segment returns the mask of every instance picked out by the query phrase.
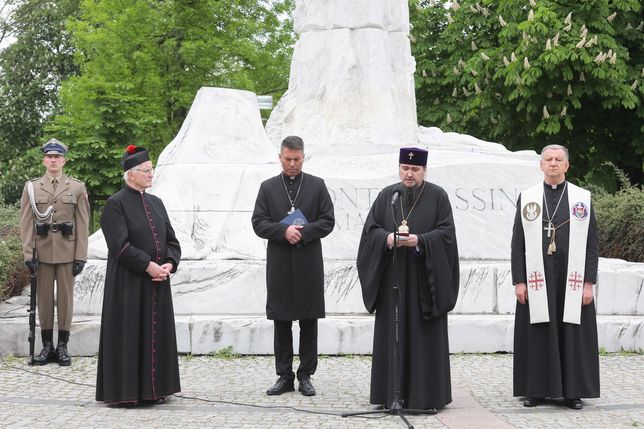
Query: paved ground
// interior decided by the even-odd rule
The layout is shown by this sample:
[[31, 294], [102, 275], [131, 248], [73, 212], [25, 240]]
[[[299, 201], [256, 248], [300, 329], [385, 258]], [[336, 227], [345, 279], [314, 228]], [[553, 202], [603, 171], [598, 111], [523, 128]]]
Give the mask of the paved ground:
[[[184, 356], [180, 358], [182, 393], [173, 397], [165, 405], [123, 409], [112, 408], [93, 401], [97, 358], [75, 358], [72, 367], [63, 368], [53, 364], [43, 367], [28, 367], [24, 358], [0, 357], [0, 427], [28, 427], [33, 428], [120, 427], [303, 428], [406, 428], [399, 416], [341, 418], [341, 412], [373, 408], [368, 403], [370, 358], [361, 356], [335, 357], [322, 357], [317, 374], [313, 379], [319, 395], [305, 398], [296, 392], [272, 398], [265, 395], [266, 388], [274, 382], [272, 356], [224, 358], [217, 356], [190, 357]], [[507, 427], [552, 428], [624, 428], [644, 425], [644, 355], [609, 355], [601, 357], [602, 398], [587, 400], [583, 411], [574, 411], [552, 404], [530, 409], [524, 408], [519, 400], [511, 396], [512, 355], [492, 355], [455, 355], [451, 358], [454, 402], [435, 416], [410, 416], [409, 420], [418, 428], [500, 428]]]

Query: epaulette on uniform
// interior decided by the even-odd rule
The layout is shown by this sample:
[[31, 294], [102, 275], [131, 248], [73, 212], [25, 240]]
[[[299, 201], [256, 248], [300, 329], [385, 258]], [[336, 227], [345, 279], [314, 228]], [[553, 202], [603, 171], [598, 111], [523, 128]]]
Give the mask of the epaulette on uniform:
[[82, 181], [73, 177], [67, 176], [68, 178], [69, 179], [76, 182], [80, 183], [84, 183]]

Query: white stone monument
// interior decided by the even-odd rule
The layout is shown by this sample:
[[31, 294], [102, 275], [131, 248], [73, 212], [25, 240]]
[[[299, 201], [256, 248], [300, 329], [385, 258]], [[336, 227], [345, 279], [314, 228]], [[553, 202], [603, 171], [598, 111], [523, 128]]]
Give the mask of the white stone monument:
[[273, 112], [267, 126], [267, 133], [276, 146], [284, 136], [295, 134], [303, 137], [308, 155], [333, 154], [353, 155], [391, 153], [393, 147], [416, 145], [416, 109], [414, 89], [415, 61], [411, 54], [407, 0], [329, 0], [325, 1], [298, 1], [295, 13], [295, 31], [300, 35], [294, 50], [288, 90]]
[[[414, 61], [409, 51], [407, 1], [391, 0], [347, 2], [336, 2], [299, 1], [295, 14], [295, 29], [301, 34], [294, 51], [289, 88], [267, 123], [268, 134], [274, 136], [271, 143], [263, 129], [254, 93], [212, 88], [201, 88], [178, 135], [160, 155], [151, 192], [163, 198], [184, 251], [181, 269], [173, 279], [177, 314], [264, 314], [265, 243], [253, 233], [250, 219], [260, 182], [281, 172], [277, 156], [281, 139], [288, 134], [304, 135], [306, 160], [303, 170], [324, 178], [335, 205], [336, 229], [323, 242], [327, 276], [327, 309], [329, 313], [365, 314], [354, 264], [361, 230], [370, 207], [380, 189], [398, 180], [398, 148], [407, 145], [429, 147], [428, 179], [446, 188], [453, 205], [461, 258], [468, 260], [508, 260], [511, 225], [518, 193], [540, 179], [537, 155], [532, 152], [512, 153], [499, 144], [482, 142], [472, 137], [417, 127], [413, 86]], [[77, 299], [77, 312], [99, 314], [103, 267], [99, 267], [92, 282], [92, 300]], [[99, 232], [91, 238], [91, 258], [106, 259], [106, 246]], [[79, 289], [90, 286], [87, 281]]]
[[[428, 179], [447, 189], [454, 212], [461, 263], [461, 291], [450, 322], [451, 351], [511, 351], [513, 314], [515, 301], [509, 273], [509, 247], [516, 200], [520, 192], [542, 179], [535, 152], [510, 152], [500, 145], [433, 128], [418, 128], [416, 123], [413, 75], [415, 66], [410, 51], [407, 0], [303, 0], [296, 3], [295, 28], [300, 36], [294, 51], [288, 91], [273, 112], [264, 132], [254, 93], [218, 88], [201, 88], [179, 133], [160, 156], [151, 192], [163, 198], [183, 250], [182, 263], [172, 280], [180, 352], [205, 353], [231, 345], [239, 353], [272, 353], [272, 324], [265, 320], [265, 242], [254, 235], [250, 220], [260, 182], [280, 172], [277, 154], [281, 138], [294, 133], [304, 138], [306, 159], [303, 170], [324, 178], [335, 204], [336, 228], [322, 243], [325, 258], [327, 319], [320, 321], [320, 353], [368, 353], [371, 349], [372, 319], [363, 308], [355, 261], [362, 224], [380, 188], [398, 181], [398, 147], [414, 145], [429, 148]], [[644, 276], [642, 265], [603, 261], [600, 282], [612, 285], [605, 295], [600, 288], [597, 298], [599, 313], [620, 314], [599, 327], [611, 348], [644, 348], [644, 299], [641, 292]], [[96, 324], [101, 311], [107, 247], [99, 231], [90, 238], [90, 261], [76, 283], [75, 330], [88, 332], [86, 344], [70, 343], [70, 352], [93, 353], [96, 349]], [[631, 304], [616, 304], [622, 294], [629, 297]], [[612, 332], [627, 332], [615, 339]], [[622, 283], [620, 275], [632, 280]]]

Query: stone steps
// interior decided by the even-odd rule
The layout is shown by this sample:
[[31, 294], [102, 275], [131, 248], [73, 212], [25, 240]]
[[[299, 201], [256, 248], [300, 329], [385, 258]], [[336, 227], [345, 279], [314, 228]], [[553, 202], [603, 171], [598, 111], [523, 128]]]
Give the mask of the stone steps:
[[[265, 261], [241, 261], [205, 260], [201, 261], [184, 261], [172, 281], [178, 348], [181, 353], [206, 354], [230, 347], [238, 354], [273, 354], [273, 335], [272, 322], [265, 319]], [[450, 350], [455, 353], [512, 352], [514, 313], [516, 303], [508, 261], [461, 261], [461, 284], [456, 306], [449, 316]], [[607, 351], [644, 350], [644, 265], [601, 257], [598, 284], [594, 290], [598, 321], [599, 347]], [[326, 261], [325, 292], [327, 318], [319, 322], [319, 352], [323, 354], [367, 354], [371, 352], [373, 333], [373, 317], [365, 313], [354, 261]], [[74, 355], [95, 355], [98, 347], [105, 267], [105, 261], [91, 260], [77, 281], [75, 289], [74, 317], [69, 350]], [[25, 288], [23, 296], [15, 297], [0, 305], [0, 354], [28, 355], [28, 328], [27, 309], [29, 288]], [[36, 347], [40, 350], [40, 335]]]
[[[176, 322], [178, 349], [179, 353], [207, 354], [231, 347], [231, 351], [238, 354], [273, 354], [273, 324], [262, 315], [193, 315], [187, 316], [177, 315]], [[451, 353], [473, 353], [512, 352], [513, 340], [513, 315], [454, 314], [449, 316], [449, 329], [450, 349]], [[366, 315], [331, 315], [319, 321], [319, 353], [332, 355], [345, 354], [367, 354], [371, 352], [373, 333], [373, 317]], [[600, 315], [598, 319], [599, 348], [608, 352], [644, 350], [644, 316]], [[100, 316], [75, 315], [69, 347], [71, 355], [89, 356], [97, 354], [100, 325]], [[26, 356], [28, 352], [28, 320], [26, 316], [5, 317], [0, 318], [0, 354], [7, 355]], [[37, 332], [36, 353], [40, 350], [40, 334]], [[23, 314], [21, 309], [12, 314]], [[298, 335], [294, 334], [296, 344]]]

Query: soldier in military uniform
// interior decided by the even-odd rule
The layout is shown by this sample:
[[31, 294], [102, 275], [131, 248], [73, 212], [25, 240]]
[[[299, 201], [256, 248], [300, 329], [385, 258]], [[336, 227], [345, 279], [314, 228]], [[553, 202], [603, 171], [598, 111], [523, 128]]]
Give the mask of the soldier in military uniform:
[[[37, 273], [37, 305], [43, 348], [39, 355], [34, 358], [36, 365], [45, 365], [50, 362], [57, 362], [62, 366], [69, 366], [72, 362], [67, 350], [73, 311], [73, 299], [74, 277], [82, 271], [87, 259], [88, 237], [89, 205], [86, 188], [82, 182], [67, 176], [62, 172], [66, 161], [67, 146], [55, 139], [50, 139], [41, 148], [44, 154], [43, 163], [47, 171], [42, 177], [28, 181], [25, 185], [21, 201], [21, 233], [25, 263], [32, 273]], [[58, 341], [56, 349], [53, 344], [54, 312], [54, 281], [57, 289], [56, 298], [58, 321]], [[32, 259], [34, 246], [36, 250], [37, 264]]]

